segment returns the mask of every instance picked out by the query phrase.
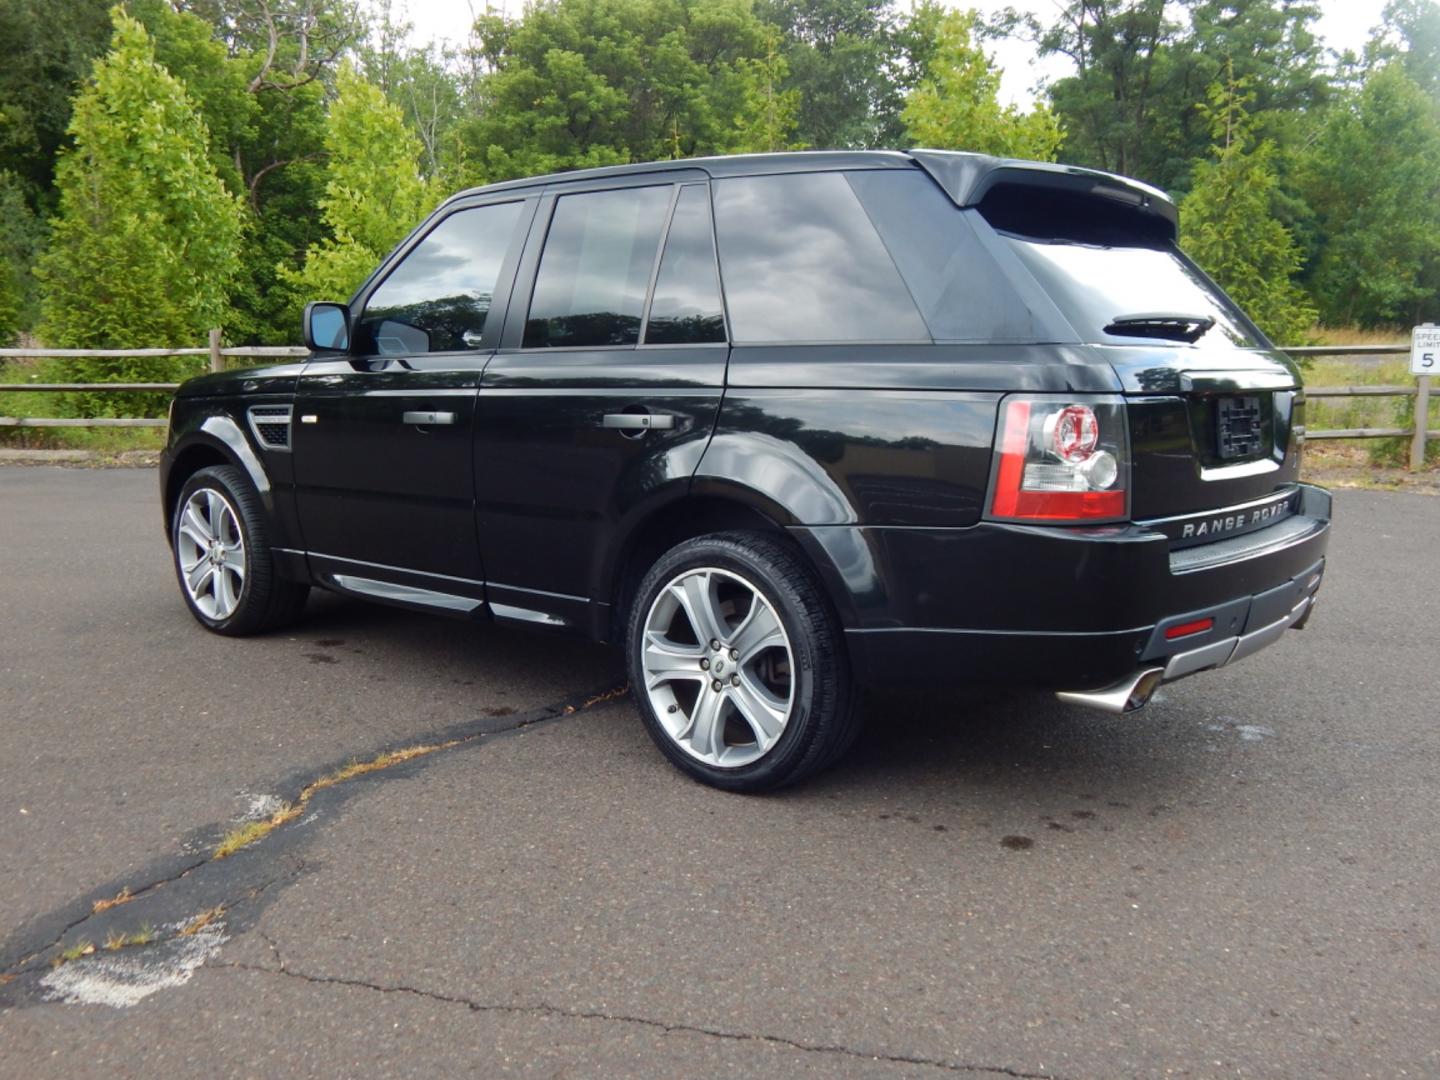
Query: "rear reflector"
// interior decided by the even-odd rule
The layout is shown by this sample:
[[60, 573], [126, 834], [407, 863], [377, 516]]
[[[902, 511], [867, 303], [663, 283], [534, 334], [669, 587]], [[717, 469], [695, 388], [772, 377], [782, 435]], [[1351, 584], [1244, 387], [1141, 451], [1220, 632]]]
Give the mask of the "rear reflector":
[[1214, 627], [1214, 620], [1211, 616], [1167, 628], [1164, 632], [1166, 640], [1174, 640], [1205, 632]]

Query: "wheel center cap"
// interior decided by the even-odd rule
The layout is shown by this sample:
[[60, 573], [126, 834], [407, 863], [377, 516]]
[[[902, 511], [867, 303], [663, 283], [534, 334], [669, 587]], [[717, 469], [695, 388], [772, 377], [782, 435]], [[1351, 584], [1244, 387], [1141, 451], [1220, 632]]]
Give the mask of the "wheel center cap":
[[716, 659], [713, 664], [713, 670], [718, 674], [722, 673], [725, 669], [725, 664], [723, 660]]

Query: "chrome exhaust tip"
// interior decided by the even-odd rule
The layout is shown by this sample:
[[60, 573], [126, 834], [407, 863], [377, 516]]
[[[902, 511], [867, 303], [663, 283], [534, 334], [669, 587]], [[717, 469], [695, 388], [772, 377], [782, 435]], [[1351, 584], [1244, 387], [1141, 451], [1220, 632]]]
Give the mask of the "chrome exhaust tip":
[[1121, 714], [1137, 710], [1146, 704], [1159, 686], [1164, 674], [1164, 669], [1159, 667], [1142, 669], [1113, 686], [1093, 691], [1056, 691], [1056, 697], [1062, 702], [1081, 705], [1116, 714]]

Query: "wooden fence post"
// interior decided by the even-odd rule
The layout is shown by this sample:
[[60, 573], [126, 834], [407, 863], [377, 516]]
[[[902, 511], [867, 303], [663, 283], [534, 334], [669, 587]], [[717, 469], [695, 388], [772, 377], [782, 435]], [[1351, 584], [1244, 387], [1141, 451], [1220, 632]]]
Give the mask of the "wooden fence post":
[[1419, 375], [1417, 379], [1417, 392], [1414, 399], [1413, 434], [1410, 456], [1410, 471], [1418, 472], [1423, 469], [1426, 455], [1430, 384], [1431, 375]]
[[214, 328], [209, 331], [209, 346], [210, 372], [221, 372], [225, 370], [225, 359], [221, 351], [221, 328]]

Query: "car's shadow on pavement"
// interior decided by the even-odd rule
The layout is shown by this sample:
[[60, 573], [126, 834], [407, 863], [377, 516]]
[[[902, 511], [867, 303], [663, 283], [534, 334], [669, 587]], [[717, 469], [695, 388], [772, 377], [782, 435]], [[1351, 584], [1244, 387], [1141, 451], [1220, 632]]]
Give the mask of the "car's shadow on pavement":
[[1048, 693], [1004, 688], [978, 688], [967, 691], [927, 693], [873, 693], [867, 696], [865, 728], [853, 749], [835, 768], [799, 790], [810, 796], [865, 800], [877, 796], [909, 805], [963, 806], [1004, 816], [1020, 814], [1058, 831], [1069, 831], [1067, 821], [1094, 818], [1096, 806], [1153, 817], [1200, 798], [1206, 788], [1230, 773], [1234, 755], [1259, 749], [1222, 724], [1209, 722], [1193, 700], [1168, 693], [1142, 711], [1119, 717], [1059, 703]]
[[623, 662], [617, 650], [577, 638], [493, 624], [486, 620], [451, 619], [313, 590], [301, 622], [272, 636], [291, 639], [318, 652], [306, 652], [312, 662], [375, 661], [394, 671], [444, 669], [451, 678], [512, 677], [513, 681], [544, 679], [546, 668], [565, 670], [567, 687], [589, 690], [605, 688], [623, 676]]
[[[872, 795], [912, 803], [987, 800], [998, 809], [1047, 805], [1060, 795], [1077, 804], [1111, 803], [1111, 810], [1143, 805], [1146, 811], [1181, 803], [1215, 777], [1236, 750], [1234, 734], [1206, 721], [1198, 697], [1166, 688], [1142, 711], [1119, 717], [1057, 702], [1051, 693], [1005, 687], [978, 687], [959, 691], [869, 692], [862, 697], [866, 724], [854, 747], [835, 767], [797, 788], [783, 789], [779, 797], [867, 801]], [[461, 687], [506, 682], [545, 683], [563, 671], [566, 690], [595, 691], [625, 683], [620, 651], [572, 638], [475, 621], [450, 620], [319, 592], [312, 596], [303, 621], [286, 633], [313, 662], [384, 667], [387, 679], [414, 679], [418, 687], [437, 676]], [[655, 757], [633, 705], [623, 707], [613, 721], [614, 752], [621, 758]]]

